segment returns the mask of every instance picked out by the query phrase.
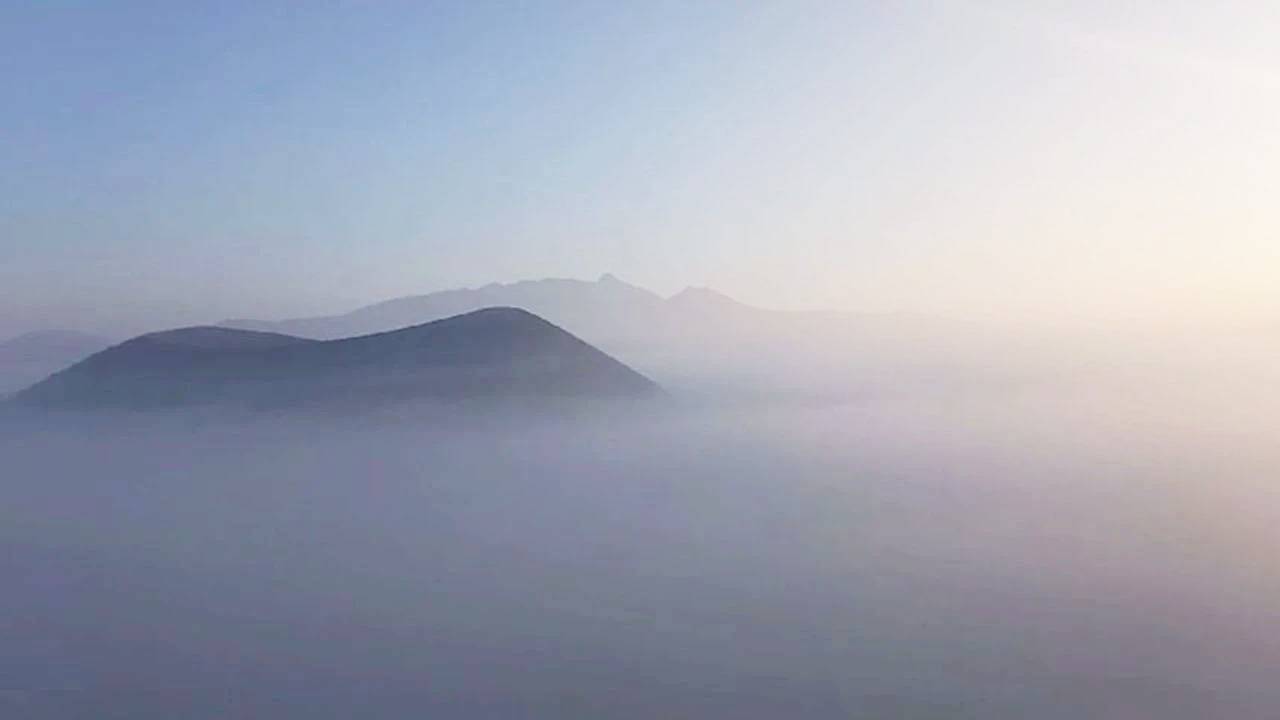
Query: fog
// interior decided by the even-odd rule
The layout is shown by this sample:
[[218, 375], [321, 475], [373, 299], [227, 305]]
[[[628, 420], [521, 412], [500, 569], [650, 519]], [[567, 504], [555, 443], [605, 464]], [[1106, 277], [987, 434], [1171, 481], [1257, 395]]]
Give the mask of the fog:
[[0, 715], [27, 718], [707, 718], [1135, 718], [1274, 717], [1280, 698], [1272, 676], [1280, 663], [1280, 510], [1273, 374], [1243, 354], [1239, 363], [1198, 367], [1105, 366], [1047, 378], [850, 397], [727, 401], [677, 393], [657, 404], [498, 415], [395, 410], [353, 417], [288, 414], [5, 415], [0, 436], [0, 573]]

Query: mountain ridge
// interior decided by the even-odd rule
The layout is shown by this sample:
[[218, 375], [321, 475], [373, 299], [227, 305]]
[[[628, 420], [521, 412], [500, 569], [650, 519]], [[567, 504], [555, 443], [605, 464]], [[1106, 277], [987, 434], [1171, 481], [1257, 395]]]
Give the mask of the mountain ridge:
[[[276, 332], [317, 339], [333, 339], [400, 327], [493, 306], [519, 307], [551, 320], [597, 344], [612, 340], [600, 325], [624, 319], [654, 323], [668, 323], [666, 316], [677, 310], [687, 310], [688, 294], [699, 289], [689, 288], [668, 298], [620, 279], [611, 273], [606, 273], [595, 281], [566, 278], [547, 278], [451, 289], [394, 298], [362, 306], [345, 313], [270, 321], [257, 319], [228, 319], [217, 324], [223, 327]], [[709, 289], [701, 298], [714, 295], [722, 306], [733, 305], [744, 310], [771, 313], [739, 302]], [[596, 321], [595, 315], [619, 314], [603, 322]]]

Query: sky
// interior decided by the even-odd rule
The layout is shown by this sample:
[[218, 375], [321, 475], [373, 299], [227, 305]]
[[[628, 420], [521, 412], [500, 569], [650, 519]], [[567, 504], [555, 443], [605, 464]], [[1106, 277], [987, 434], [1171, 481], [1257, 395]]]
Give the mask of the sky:
[[0, 335], [51, 327], [122, 333], [241, 317], [272, 318], [333, 312], [396, 296], [526, 278], [619, 276], [662, 293], [706, 285], [761, 306], [910, 312], [1029, 321], [1222, 322], [1280, 317], [1280, 47], [1280, 4], [1157, 0], [865, 2], [269, 2], [48, 2], [0, 7]]

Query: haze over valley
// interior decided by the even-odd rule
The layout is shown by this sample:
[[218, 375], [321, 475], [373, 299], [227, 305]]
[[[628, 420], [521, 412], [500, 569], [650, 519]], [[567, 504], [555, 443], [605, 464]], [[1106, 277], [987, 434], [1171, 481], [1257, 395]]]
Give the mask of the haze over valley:
[[[1122, 349], [1057, 346], [1059, 355], [1017, 357], [988, 335], [957, 339], [953, 326], [754, 310], [711, 292], [663, 301], [611, 279], [517, 284], [538, 309], [634, 358], [704, 358], [697, 367], [671, 363], [665, 390], [530, 311], [448, 305], [435, 321], [430, 298], [384, 322], [426, 322], [386, 333], [363, 310], [341, 319], [330, 341], [267, 332], [303, 329], [298, 321], [150, 333], [97, 354], [18, 395], [0, 415], [4, 475], [5, 617], [12, 617], [0, 663], [7, 684], [0, 708], [30, 718], [90, 718], [117, 707], [124, 717], [393, 717], [416, 711], [443, 718], [572, 717], [1120, 717], [1134, 709], [1168, 718], [1266, 717], [1279, 700], [1267, 669], [1280, 663], [1280, 639], [1271, 630], [1280, 573], [1267, 549], [1277, 538], [1274, 370], [1251, 342], [1216, 345], [1217, 359], [1160, 356], [1177, 338]], [[783, 357], [733, 371], [731, 362], [757, 352], [752, 340]], [[846, 356], [797, 358], [803, 338]], [[516, 301], [506, 289], [491, 286], [475, 304]], [[618, 291], [644, 304], [593, 302]], [[699, 385], [723, 366], [730, 381]], [[557, 403], [528, 403], [531, 390]], [[544, 296], [567, 298], [560, 312]]]

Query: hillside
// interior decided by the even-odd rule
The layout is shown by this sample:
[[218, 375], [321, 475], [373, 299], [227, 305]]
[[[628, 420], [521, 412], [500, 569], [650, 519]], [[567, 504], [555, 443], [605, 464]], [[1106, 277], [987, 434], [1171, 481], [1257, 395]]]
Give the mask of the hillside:
[[273, 333], [212, 327], [190, 328], [141, 336], [100, 353], [18, 394], [17, 403], [34, 406], [84, 409], [172, 407], [225, 404], [255, 407], [310, 405], [372, 405], [419, 400], [460, 401], [475, 399], [629, 396], [647, 395], [657, 389], [651, 381], [576, 337], [527, 311], [511, 308], [490, 308], [395, 331], [338, 340], [320, 341]]

